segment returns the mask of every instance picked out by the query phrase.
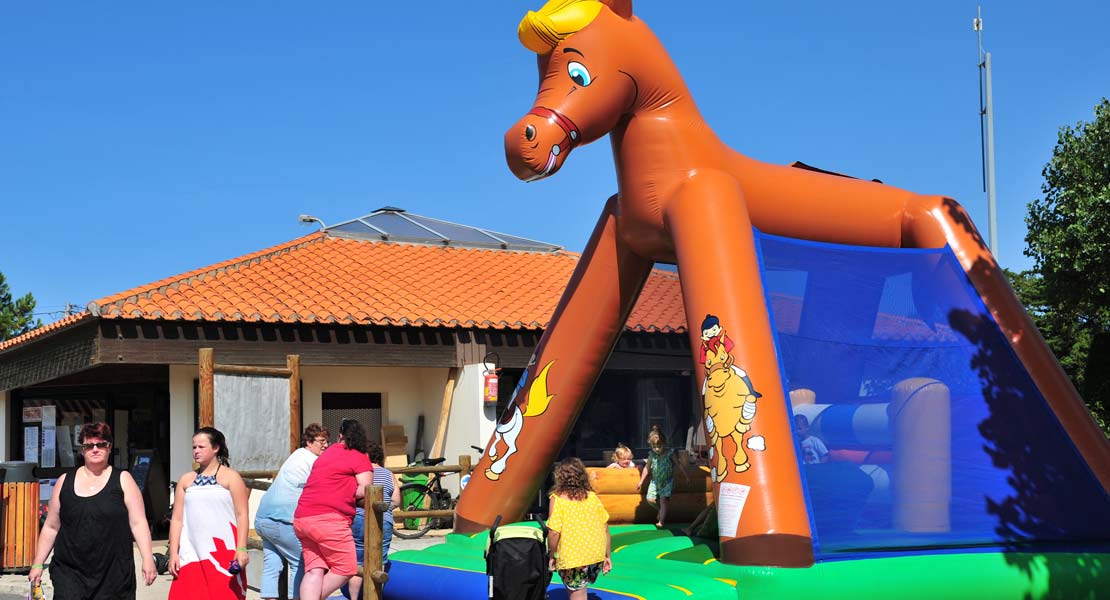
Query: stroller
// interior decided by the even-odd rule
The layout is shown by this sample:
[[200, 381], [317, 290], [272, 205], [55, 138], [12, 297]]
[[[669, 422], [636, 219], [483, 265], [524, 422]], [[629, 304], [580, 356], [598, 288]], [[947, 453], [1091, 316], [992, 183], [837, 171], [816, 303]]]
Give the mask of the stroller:
[[498, 515], [490, 531], [485, 554], [488, 582], [488, 599], [493, 600], [543, 600], [547, 598], [546, 590], [553, 576], [548, 570], [546, 542], [548, 533], [547, 527], [542, 520], [537, 519], [538, 527], [527, 524], [516, 524], [499, 527], [502, 517]]

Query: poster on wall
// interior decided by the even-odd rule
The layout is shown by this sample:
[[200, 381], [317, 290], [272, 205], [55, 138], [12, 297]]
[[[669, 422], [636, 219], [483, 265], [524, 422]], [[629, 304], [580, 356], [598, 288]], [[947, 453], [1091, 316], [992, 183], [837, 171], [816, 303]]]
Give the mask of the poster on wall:
[[42, 439], [41, 462], [40, 466], [47, 468], [52, 468], [56, 466], [56, 429], [53, 427], [44, 427], [42, 431], [43, 432]]
[[25, 406], [22, 411], [22, 419], [24, 423], [37, 423], [42, 421], [42, 408], [38, 406]]
[[38, 463], [39, 457], [38, 453], [39, 445], [39, 427], [34, 426], [24, 427], [24, 461]]
[[56, 426], [56, 406], [51, 405], [41, 407], [41, 420], [43, 428], [52, 428]]

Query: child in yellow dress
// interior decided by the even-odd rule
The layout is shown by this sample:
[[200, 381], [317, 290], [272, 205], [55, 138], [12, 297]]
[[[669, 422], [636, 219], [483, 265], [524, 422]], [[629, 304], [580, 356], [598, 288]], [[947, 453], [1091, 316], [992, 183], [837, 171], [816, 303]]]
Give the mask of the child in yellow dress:
[[612, 567], [610, 556], [611, 541], [607, 524], [609, 515], [592, 489], [583, 463], [578, 458], [566, 458], [555, 466], [554, 473], [555, 485], [550, 496], [550, 512], [547, 524], [548, 529], [549, 569], [557, 570], [569, 594], [569, 600], [587, 600], [588, 586], [596, 582], [599, 573], [608, 573]]

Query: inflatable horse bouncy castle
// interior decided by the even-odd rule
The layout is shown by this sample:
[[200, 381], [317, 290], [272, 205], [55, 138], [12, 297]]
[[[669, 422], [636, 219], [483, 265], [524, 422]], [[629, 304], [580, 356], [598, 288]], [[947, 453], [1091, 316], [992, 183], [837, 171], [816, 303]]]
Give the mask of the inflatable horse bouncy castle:
[[[751, 159], [724, 145], [705, 122], [670, 57], [645, 23], [632, 14], [631, 0], [553, 0], [521, 21], [518, 37], [538, 58], [540, 83], [533, 107], [504, 134], [508, 167], [523, 181], [555, 176], [576, 147], [610, 135], [619, 189], [607, 202], [561, 300], [503, 417], [456, 509], [456, 533], [486, 530], [499, 514], [509, 521], [522, 519], [581, 411], [655, 262], [677, 264], [703, 410], [720, 532], [718, 559], [730, 565], [808, 567], [827, 559], [992, 549], [1004, 552], [1035, 551], [1040, 543], [1070, 552], [1105, 552], [1110, 538], [1110, 446], [1030, 320], [962, 207], [953, 200], [795, 166], [777, 166]], [[850, 430], [863, 412], [889, 438], [886, 468], [899, 508], [868, 504], [837, 487], [859, 469], [854, 463], [807, 464], [800, 457], [792, 425], [791, 393], [801, 389], [821, 408], [824, 431]], [[914, 503], [939, 515], [924, 526], [912, 517]], [[936, 403], [916, 403], [926, 386]], [[848, 435], [839, 457], [853, 449]], [[898, 445], [913, 433], [913, 445]]]

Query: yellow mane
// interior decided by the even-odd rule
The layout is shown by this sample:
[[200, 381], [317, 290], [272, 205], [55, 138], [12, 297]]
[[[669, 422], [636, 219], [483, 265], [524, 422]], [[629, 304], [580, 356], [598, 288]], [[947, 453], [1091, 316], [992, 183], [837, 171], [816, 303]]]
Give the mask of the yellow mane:
[[562, 40], [579, 31], [591, 23], [600, 12], [603, 5], [599, 0], [550, 0], [538, 11], [529, 11], [518, 25], [518, 36], [524, 46], [538, 54], [546, 54], [552, 51]]

